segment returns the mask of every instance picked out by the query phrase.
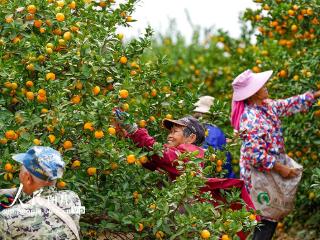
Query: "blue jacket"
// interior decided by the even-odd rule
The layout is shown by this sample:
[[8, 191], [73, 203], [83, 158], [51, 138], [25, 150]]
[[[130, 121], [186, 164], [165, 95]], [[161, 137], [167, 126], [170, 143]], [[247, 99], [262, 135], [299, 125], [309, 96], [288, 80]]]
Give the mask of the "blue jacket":
[[[222, 150], [224, 146], [226, 143], [226, 138], [222, 130], [216, 126], [209, 124], [204, 124], [205, 127], [208, 132], [208, 134], [204, 142], [203, 147], [203, 148], [207, 149], [210, 146], [217, 150]], [[223, 164], [223, 169], [224, 169], [228, 171], [224, 177], [229, 178], [236, 178], [235, 174], [232, 170], [232, 166], [231, 161], [232, 157], [230, 153], [231, 152], [226, 152], [226, 161], [224, 165]]]

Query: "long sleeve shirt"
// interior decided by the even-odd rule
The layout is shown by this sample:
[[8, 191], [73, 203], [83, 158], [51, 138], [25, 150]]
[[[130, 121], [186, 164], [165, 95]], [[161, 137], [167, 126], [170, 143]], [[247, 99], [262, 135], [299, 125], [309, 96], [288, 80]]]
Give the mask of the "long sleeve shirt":
[[251, 168], [254, 167], [261, 171], [269, 171], [273, 168], [278, 156], [285, 153], [284, 142], [280, 117], [293, 115], [292, 114], [307, 110], [313, 104], [314, 100], [313, 94], [310, 92], [306, 92], [305, 94], [299, 95], [285, 99], [275, 100], [267, 99], [263, 101], [261, 105], [251, 104], [246, 104], [245, 108], [240, 121], [240, 137], [243, 141], [241, 149], [240, 164], [240, 178], [244, 180], [247, 189], [250, 193], [252, 187], [251, 182]]

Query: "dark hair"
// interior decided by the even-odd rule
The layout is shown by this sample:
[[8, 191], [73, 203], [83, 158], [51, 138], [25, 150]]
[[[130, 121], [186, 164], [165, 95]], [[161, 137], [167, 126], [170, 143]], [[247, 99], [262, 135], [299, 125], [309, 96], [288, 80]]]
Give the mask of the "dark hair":
[[[184, 137], [188, 137], [192, 134], [194, 134], [190, 128], [186, 127], [184, 127], [183, 131], [183, 135]], [[200, 137], [196, 134], [195, 134], [196, 136], [196, 140], [192, 143], [194, 144], [198, 146], [199, 146], [203, 143], [204, 139], [205, 138]]]

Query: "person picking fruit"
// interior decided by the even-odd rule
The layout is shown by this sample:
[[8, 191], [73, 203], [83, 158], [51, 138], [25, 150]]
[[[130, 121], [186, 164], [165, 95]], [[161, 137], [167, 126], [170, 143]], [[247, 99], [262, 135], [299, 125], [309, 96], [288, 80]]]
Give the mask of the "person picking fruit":
[[[153, 171], [158, 170], [167, 172], [171, 180], [177, 179], [176, 178], [183, 173], [177, 169], [178, 164], [176, 162], [181, 154], [188, 152], [198, 152], [196, 158], [204, 158], [204, 149], [200, 147], [205, 139], [205, 133], [204, 129], [197, 119], [191, 116], [187, 116], [178, 120], [166, 119], [163, 120], [163, 125], [169, 132], [166, 145], [164, 143], [164, 149], [161, 156], [157, 154], [153, 155], [150, 160], [142, 165], [146, 168]], [[139, 147], [152, 151], [157, 141], [147, 133], [149, 132], [144, 128], [138, 128], [136, 123], [134, 123], [129, 114], [116, 109], [115, 113], [117, 122], [122, 129], [126, 130], [128, 136]], [[202, 192], [210, 192], [214, 198], [217, 198], [223, 201], [219, 193], [221, 189], [228, 189], [237, 188], [241, 190], [241, 197], [248, 210], [255, 209], [249, 195], [245, 188], [243, 180], [237, 179], [215, 178], [207, 178], [205, 185], [199, 190]], [[241, 240], [246, 238], [246, 234], [239, 232], [238, 235]], [[240, 207], [236, 203], [235, 208]], [[203, 166], [201, 162], [199, 166]]]
[[[169, 175], [169, 177], [173, 180], [181, 174], [176, 168], [174, 163], [178, 158], [179, 154], [198, 151], [198, 155], [195, 157], [204, 158], [204, 150], [200, 147], [205, 138], [205, 133], [203, 128], [199, 121], [191, 116], [187, 116], [178, 120], [164, 119], [163, 126], [170, 131], [167, 138], [167, 142], [164, 147], [163, 157], [156, 156], [152, 156], [152, 160], [142, 165], [148, 169], [153, 171], [159, 169], [165, 170]], [[116, 115], [120, 126], [127, 131], [129, 137], [136, 143], [138, 147], [144, 147], [151, 151], [156, 142], [154, 138], [150, 136], [145, 128], [138, 128], [136, 123], [128, 123], [129, 116], [127, 113], [116, 110]]]
[[246, 70], [235, 78], [232, 84], [233, 88], [233, 93], [231, 119], [231, 123], [233, 127], [242, 140], [242, 145], [240, 155], [240, 178], [244, 180], [247, 189], [251, 196], [256, 208], [261, 211], [263, 225], [256, 228], [253, 238], [255, 240], [266, 240], [271, 239], [275, 231], [278, 221], [285, 216], [292, 210], [297, 186], [301, 178], [302, 171], [302, 167], [293, 161], [286, 153], [280, 118], [286, 116], [290, 116], [296, 113], [308, 110], [320, 95], [320, 91], [313, 92], [309, 91], [303, 94], [284, 99], [275, 100], [270, 99], [266, 85], [267, 81], [271, 78], [273, 71], [267, 71], [258, 73], [254, 73], [250, 70]]

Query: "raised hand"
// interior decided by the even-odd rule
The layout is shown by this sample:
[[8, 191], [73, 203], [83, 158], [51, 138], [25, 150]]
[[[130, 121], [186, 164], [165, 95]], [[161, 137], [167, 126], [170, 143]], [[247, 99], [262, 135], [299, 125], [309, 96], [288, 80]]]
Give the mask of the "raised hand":
[[130, 114], [129, 114], [118, 109], [116, 109], [115, 112], [116, 120], [121, 128], [125, 129], [129, 134], [131, 134], [135, 132], [138, 128], [136, 122], [135, 124], [132, 118], [131, 120]]

